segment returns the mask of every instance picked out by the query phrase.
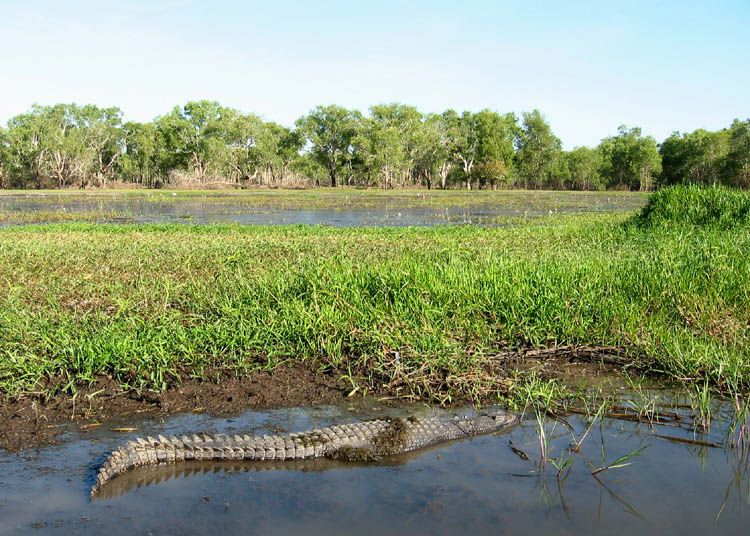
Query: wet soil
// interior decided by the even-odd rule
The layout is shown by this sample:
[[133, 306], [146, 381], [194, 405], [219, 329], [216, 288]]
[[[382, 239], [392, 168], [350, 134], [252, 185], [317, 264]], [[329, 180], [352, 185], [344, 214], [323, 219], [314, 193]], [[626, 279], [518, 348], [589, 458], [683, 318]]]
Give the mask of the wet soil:
[[[84, 431], [93, 429], [108, 421], [126, 421], [135, 417], [163, 416], [184, 413], [206, 413], [213, 416], [237, 415], [249, 409], [265, 409], [319, 405], [332, 405], [346, 401], [351, 386], [337, 383], [337, 372], [325, 373], [298, 366], [278, 366], [270, 371], [259, 371], [240, 377], [224, 373], [208, 374], [214, 381], [185, 378], [176, 386], [162, 393], [125, 391], [112, 378], [97, 378], [93, 384], [80, 388], [74, 397], [64, 392], [51, 397], [29, 396], [0, 402], [0, 449], [16, 451], [53, 443], [64, 428], [72, 424]], [[543, 350], [524, 350], [499, 354], [491, 359], [493, 364], [485, 373], [492, 376], [491, 383], [501, 383], [516, 371], [533, 372], [544, 378], [553, 378], [572, 385], [583, 383], [590, 387], [623, 369], [614, 349], [599, 347], [557, 347]], [[386, 405], [394, 403], [403, 395], [397, 386], [382, 385], [378, 394]], [[450, 405], [455, 406], [471, 402], [460, 397], [452, 397]], [[496, 401], [496, 391], [488, 391], [488, 402]]]
[[46, 400], [39, 397], [25, 397], [15, 400], [7, 400], [0, 405], [0, 449], [15, 451], [55, 442], [56, 436], [67, 426], [74, 422], [82, 431], [95, 428], [102, 422], [122, 420], [138, 416], [155, 416], [189, 412], [221, 416], [238, 414], [248, 409], [261, 409], [338, 403], [345, 399], [347, 393], [332, 376], [299, 367], [278, 367], [271, 372], [259, 371], [240, 378], [227, 376], [215, 382], [186, 379], [177, 387], [161, 393], [124, 392], [114, 380], [100, 377], [90, 386], [80, 389], [75, 397], [64, 393]]

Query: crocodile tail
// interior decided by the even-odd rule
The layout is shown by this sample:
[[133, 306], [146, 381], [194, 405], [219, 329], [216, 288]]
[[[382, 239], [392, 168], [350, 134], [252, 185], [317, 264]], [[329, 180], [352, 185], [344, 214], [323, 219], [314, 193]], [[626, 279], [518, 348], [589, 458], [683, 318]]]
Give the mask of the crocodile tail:
[[135, 442], [131, 441], [126, 445], [112, 452], [106, 461], [99, 470], [96, 480], [91, 490], [91, 496], [94, 496], [100, 488], [110, 480], [123, 473], [129, 469], [136, 466], [132, 455], [135, 451]]
[[[113, 451], [99, 470], [96, 481], [91, 490], [92, 497], [105, 484], [117, 476], [133, 468], [164, 463], [172, 463], [189, 459], [202, 459], [196, 455], [196, 450], [203, 450], [194, 446], [195, 441], [202, 442], [211, 438], [200, 439], [196, 436], [192, 439], [185, 436], [181, 438], [160, 436], [157, 438], [149, 437], [145, 439], [141, 438], [129, 441], [123, 446]], [[211, 457], [206, 455], [206, 459]]]
[[114, 451], [100, 469], [91, 491], [92, 497], [106, 483], [121, 474], [133, 468], [188, 461], [235, 460], [279, 460], [310, 457], [318, 453], [319, 448], [308, 447], [304, 449], [277, 448], [277, 437], [254, 438], [249, 436], [204, 435], [179, 438], [175, 436], [168, 437], [160, 436], [134, 439]]

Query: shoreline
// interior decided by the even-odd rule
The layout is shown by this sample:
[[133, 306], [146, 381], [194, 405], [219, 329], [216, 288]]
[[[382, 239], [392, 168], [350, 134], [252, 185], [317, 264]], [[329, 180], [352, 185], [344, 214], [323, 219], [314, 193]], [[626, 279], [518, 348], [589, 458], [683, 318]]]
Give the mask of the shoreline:
[[185, 378], [180, 385], [160, 393], [125, 391], [111, 378], [99, 377], [89, 386], [80, 388], [74, 396], [64, 393], [46, 397], [25, 395], [14, 400], [4, 400], [0, 405], [0, 449], [18, 451], [54, 443], [67, 424], [84, 429], [134, 416], [164, 416], [183, 413], [202, 412], [217, 416], [235, 415], [249, 409], [265, 409], [335, 403], [346, 400], [346, 392], [329, 376], [300, 367], [279, 367], [272, 372], [258, 371], [241, 378], [226, 376], [215, 382]]
[[[75, 395], [59, 392], [53, 395], [27, 394], [0, 402], [0, 449], [12, 452], [56, 443], [59, 435], [69, 425], [85, 430], [134, 417], [157, 417], [188, 413], [205, 413], [217, 417], [238, 415], [248, 410], [262, 410], [286, 407], [303, 407], [340, 404], [348, 401], [355, 402], [374, 396], [383, 405], [427, 404], [437, 407], [454, 407], [463, 405], [500, 404], [505, 406], [514, 403], [511, 383], [502, 397], [495, 393], [482, 399], [456, 398], [445, 404], [426, 399], [416, 399], [407, 393], [400, 393], [398, 387], [363, 391], [347, 388], [339, 373], [314, 371], [304, 365], [289, 364], [240, 376], [218, 371], [206, 374], [206, 378], [198, 379], [186, 375], [163, 392], [124, 390], [113, 378], [97, 377], [91, 385], [79, 387]], [[589, 388], [605, 380], [616, 378], [619, 382], [624, 373], [621, 365], [606, 359], [595, 359], [596, 350], [587, 349], [554, 348], [530, 350], [522, 358], [518, 353], [507, 365], [507, 369], [496, 379], [508, 381], [511, 377], [528, 376], [527, 388], [534, 389], [537, 382], [558, 383], [557, 389], [580, 388], [583, 380]]]

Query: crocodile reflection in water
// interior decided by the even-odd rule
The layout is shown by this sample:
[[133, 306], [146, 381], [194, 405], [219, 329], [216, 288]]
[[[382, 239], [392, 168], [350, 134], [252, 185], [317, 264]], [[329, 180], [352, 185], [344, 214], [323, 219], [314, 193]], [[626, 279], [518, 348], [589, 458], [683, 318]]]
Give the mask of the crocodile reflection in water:
[[403, 465], [412, 457], [417, 455], [412, 453], [385, 458], [376, 464], [372, 462], [343, 462], [326, 458], [299, 460], [254, 462], [236, 461], [188, 461], [175, 464], [162, 464], [139, 467], [124, 473], [98, 489], [92, 500], [105, 500], [120, 496], [141, 488], [158, 485], [167, 481], [194, 476], [219, 473], [232, 474], [281, 470], [307, 472], [319, 472], [350, 467], [382, 466], [395, 467]]

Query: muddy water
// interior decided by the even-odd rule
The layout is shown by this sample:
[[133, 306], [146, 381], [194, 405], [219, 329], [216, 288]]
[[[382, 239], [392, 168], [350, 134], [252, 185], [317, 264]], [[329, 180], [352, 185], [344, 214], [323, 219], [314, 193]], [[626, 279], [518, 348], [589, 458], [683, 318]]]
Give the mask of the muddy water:
[[391, 197], [351, 198], [342, 197], [338, 205], [309, 208], [316, 203], [301, 201], [285, 203], [281, 197], [273, 203], [263, 199], [253, 202], [251, 197], [230, 196], [198, 197], [156, 193], [138, 196], [106, 195], [62, 195], [58, 194], [28, 195], [24, 194], [0, 196], [0, 213], [5, 214], [2, 220], [5, 225], [25, 221], [22, 216], [38, 213], [40, 223], [45, 221], [44, 214], [65, 214], [65, 221], [77, 221], [76, 214], [87, 221], [133, 223], [231, 223], [272, 225], [295, 224], [319, 224], [343, 227], [368, 226], [429, 226], [447, 224], [505, 225], [509, 218], [536, 217], [562, 213], [611, 212], [633, 211], [641, 207], [646, 199], [641, 196], [614, 196], [568, 193], [558, 195], [547, 194], [542, 198], [530, 193], [527, 199], [515, 199], [510, 203], [495, 203], [487, 202], [442, 206], [436, 206], [418, 198]]
[[[99, 465], [109, 451], [132, 435], [195, 431], [265, 433], [301, 430], [386, 414], [435, 412], [427, 407], [379, 410], [376, 402], [357, 407], [332, 407], [250, 412], [234, 419], [217, 419], [202, 415], [183, 415], [164, 422], [142, 421], [111, 423], [86, 431], [70, 428], [61, 445], [16, 453], [0, 453], [0, 534], [280, 534], [590, 534], [748, 534], [750, 482], [748, 452], [672, 442], [656, 435], [695, 438], [691, 430], [608, 419], [593, 427], [576, 455], [567, 450], [574, 435], [580, 439], [588, 425], [584, 419], [572, 415], [566, 419], [573, 431], [557, 420], [545, 422], [549, 458], [572, 457], [569, 472], [559, 479], [550, 460], [540, 472], [539, 427], [534, 417], [503, 434], [461, 441], [376, 465], [348, 465], [325, 460], [284, 464], [253, 463], [195, 464], [134, 471], [107, 484], [100, 498], [91, 502], [87, 494]], [[725, 442], [731, 407], [717, 405], [711, 434], [697, 437], [706, 442]], [[606, 470], [593, 477], [591, 471], [645, 446], [629, 466]], [[116, 433], [111, 428], [126, 425], [138, 428], [136, 432]], [[509, 448], [510, 441], [529, 457], [525, 461]]]

